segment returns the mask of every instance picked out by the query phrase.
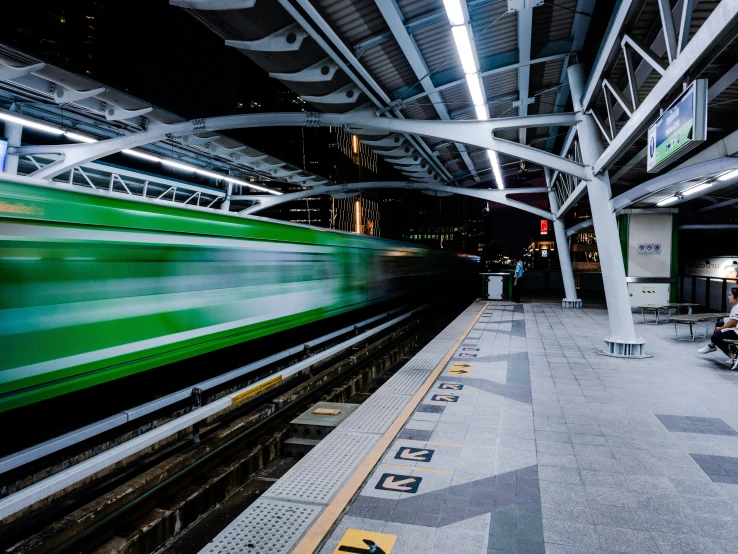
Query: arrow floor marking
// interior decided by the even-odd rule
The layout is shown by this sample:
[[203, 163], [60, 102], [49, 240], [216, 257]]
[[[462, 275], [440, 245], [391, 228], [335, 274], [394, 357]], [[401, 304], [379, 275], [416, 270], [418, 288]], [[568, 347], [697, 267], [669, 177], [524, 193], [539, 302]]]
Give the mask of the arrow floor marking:
[[437, 394], [432, 396], [431, 400], [434, 401], [453, 402], [457, 402], [459, 397], [458, 396], [450, 395], [443, 395]]
[[338, 550], [342, 552], [346, 552], [354, 554], [386, 554], [384, 550], [372, 541], [368, 539], [362, 539], [367, 546], [367, 548], [356, 547], [343, 545], [339, 546]]
[[433, 450], [421, 449], [417, 449], [409, 447], [401, 447], [394, 459], [410, 460], [411, 461], [428, 462], [430, 461], [434, 452]]
[[383, 474], [375, 488], [381, 490], [396, 491], [401, 492], [416, 493], [419, 485], [422, 480], [420, 477], [413, 477], [405, 475], [389, 474]]

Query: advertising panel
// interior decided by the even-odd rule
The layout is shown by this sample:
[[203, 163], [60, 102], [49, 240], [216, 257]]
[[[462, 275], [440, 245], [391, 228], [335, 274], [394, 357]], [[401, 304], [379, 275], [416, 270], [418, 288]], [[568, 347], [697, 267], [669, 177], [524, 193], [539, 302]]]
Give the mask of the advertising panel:
[[648, 131], [647, 172], [655, 172], [659, 170], [665, 165], [679, 158], [690, 150], [700, 142], [705, 140], [707, 129], [707, 80], [700, 79], [693, 82], [681, 96], [665, 111]]
[[720, 257], [705, 259], [706, 258], [696, 259], [688, 259], [685, 264], [684, 271], [684, 275], [690, 275], [717, 278], [726, 279], [734, 281], [738, 280], [738, 256], [734, 257]]

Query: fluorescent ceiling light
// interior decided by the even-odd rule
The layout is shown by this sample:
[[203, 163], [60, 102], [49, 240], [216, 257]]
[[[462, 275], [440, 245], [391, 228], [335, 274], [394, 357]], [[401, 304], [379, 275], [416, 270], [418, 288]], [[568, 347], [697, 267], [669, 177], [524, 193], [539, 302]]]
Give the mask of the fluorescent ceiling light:
[[466, 74], [466, 79], [470, 94], [474, 105], [477, 106], [484, 104], [484, 99], [480, 84], [480, 81], [477, 73]]
[[501, 174], [501, 170], [497, 154], [496, 152], [492, 150], [487, 151], [492, 168], [494, 176], [498, 189], [504, 189], [504, 182]]
[[249, 187], [258, 190], [262, 191], [267, 192], [274, 195], [282, 195], [282, 193], [278, 191], [272, 190], [255, 184], [230, 177], [226, 177], [226, 181], [236, 184]]
[[476, 105], [475, 108], [476, 113], [478, 121], [479, 120], [486, 120], [488, 119], [486, 106], [482, 104], [483, 105]]
[[72, 132], [68, 131], [64, 133], [69, 139], [87, 143], [93, 143], [98, 141], [93, 138]]
[[196, 171], [196, 168], [192, 167], [192, 166], [171, 160], [167, 159], [161, 159], [161, 163], [164, 165], [175, 168], [190, 172]]
[[679, 200], [679, 197], [675, 196], [673, 196], [661, 200], [657, 202], [656, 206], [662, 206], [670, 204]]
[[471, 45], [466, 26], [456, 26], [452, 28], [452, 32], [461, 61], [464, 72], [468, 74], [471, 73], [476, 73], [477, 70]]
[[18, 124], [41, 131], [56, 135], [63, 135], [64, 131], [60, 129], [18, 117], [5, 113], [0, 113], [0, 119], [13, 123]]
[[216, 179], [225, 179], [225, 176], [220, 174], [205, 170], [201, 169], [195, 169], [196, 173], [209, 177]]
[[465, 23], [464, 13], [461, 5], [460, 0], [443, 0], [445, 9], [450, 23], [455, 26], [456, 25], [464, 25]]
[[722, 174], [718, 178], [719, 181], [723, 181], [738, 177], [738, 169]]
[[140, 158], [149, 161], [158, 162], [162, 161], [161, 158], [147, 154], [138, 151], [127, 149], [121, 150], [125, 154]]
[[712, 183], [703, 183], [682, 191], [681, 195], [685, 196], [689, 196], [712, 186]]

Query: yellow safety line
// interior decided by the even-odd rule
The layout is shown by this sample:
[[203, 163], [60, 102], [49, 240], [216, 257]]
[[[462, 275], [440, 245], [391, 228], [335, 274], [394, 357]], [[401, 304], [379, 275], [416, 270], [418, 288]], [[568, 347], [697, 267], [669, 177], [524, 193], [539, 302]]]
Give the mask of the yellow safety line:
[[397, 418], [382, 436], [341, 489], [321, 514], [292, 552], [292, 554], [311, 554], [315, 552], [365, 480], [380, 460], [406, 422], [440, 375], [446, 365], [488, 306], [490, 302], [485, 302], [479, 312], [431, 373]]

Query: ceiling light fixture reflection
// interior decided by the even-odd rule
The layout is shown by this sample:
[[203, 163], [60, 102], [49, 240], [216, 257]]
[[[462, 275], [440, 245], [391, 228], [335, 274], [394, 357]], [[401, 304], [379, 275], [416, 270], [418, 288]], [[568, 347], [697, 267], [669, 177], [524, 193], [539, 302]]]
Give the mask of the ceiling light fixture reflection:
[[472, 73], [476, 73], [477, 69], [466, 25], [452, 27], [452, 32], [461, 61], [463, 70], [467, 74]]
[[63, 135], [64, 131], [61, 129], [19, 117], [6, 113], [0, 113], [0, 119], [11, 123], [15, 123], [27, 127], [54, 135]]
[[696, 193], [711, 187], [713, 183], [703, 183], [682, 191], [681, 194], [684, 196], [690, 196]]
[[161, 158], [141, 152], [136, 150], [124, 149], [122, 153], [136, 157], [142, 159], [149, 161], [156, 162], [160, 162]]
[[190, 172], [195, 172], [196, 168], [192, 166], [171, 160], [167, 159], [161, 159], [161, 162], [163, 165]]
[[444, 5], [449, 21], [453, 25], [462, 25], [465, 23], [464, 14], [459, 0], [443, 0]]
[[725, 181], [733, 178], [738, 177], [738, 169], [737, 169], [730, 171], [721, 175], [718, 177], [718, 181]]
[[673, 196], [661, 200], [656, 203], [657, 206], [663, 206], [668, 205], [677, 201], [681, 199], [677, 196]]
[[498, 189], [504, 189], [504, 182], [502, 177], [501, 170], [498, 157], [496, 152], [492, 150], [487, 150], [488, 155], [492, 168], [495, 180], [497, 184]]
[[65, 136], [70, 139], [86, 143], [93, 143], [98, 142], [96, 139], [83, 135], [69, 131], [65, 131]]
[[472, 100], [472, 101], [475, 106], [480, 106], [485, 104], [479, 78], [477, 72], [466, 75], [466, 80]]

